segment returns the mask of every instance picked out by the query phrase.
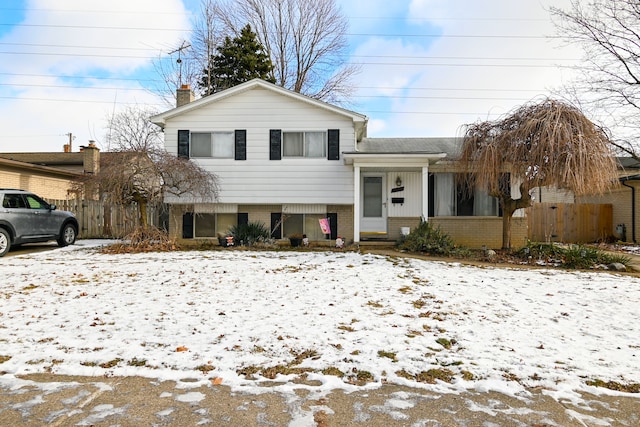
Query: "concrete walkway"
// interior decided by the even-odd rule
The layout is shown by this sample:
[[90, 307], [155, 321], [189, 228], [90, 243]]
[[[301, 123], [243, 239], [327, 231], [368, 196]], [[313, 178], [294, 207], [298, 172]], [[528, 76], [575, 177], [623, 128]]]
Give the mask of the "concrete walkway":
[[312, 391], [302, 390], [288, 394], [269, 392], [258, 394], [235, 393], [223, 385], [195, 385], [192, 380], [159, 382], [147, 378], [133, 377], [114, 378], [72, 377], [39, 374], [17, 379], [9, 376], [0, 376], [0, 426], [194, 426], [199, 425], [222, 426], [245, 426], [340, 427], [356, 426], [379, 427], [412, 426], [479, 426], [562, 426], [566, 427], [605, 426], [640, 426], [640, 398], [627, 395], [618, 397], [585, 395], [576, 395], [576, 401], [557, 401], [540, 390], [530, 390], [530, 395], [519, 399], [495, 392], [469, 392], [461, 394], [438, 394], [414, 388], [386, 385], [377, 389], [346, 394], [340, 390], [321, 396]]

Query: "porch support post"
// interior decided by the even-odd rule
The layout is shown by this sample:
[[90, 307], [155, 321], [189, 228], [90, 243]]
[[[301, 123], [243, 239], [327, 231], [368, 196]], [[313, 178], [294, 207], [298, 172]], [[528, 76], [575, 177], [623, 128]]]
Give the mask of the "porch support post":
[[428, 216], [429, 208], [428, 204], [429, 198], [429, 178], [428, 165], [422, 166], [422, 216], [425, 221], [428, 221]]
[[359, 243], [360, 239], [360, 213], [361, 209], [360, 202], [361, 199], [360, 194], [361, 190], [360, 183], [360, 166], [354, 165], [354, 205], [353, 216], [354, 214], [353, 223], [354, 239], [354, 243]]

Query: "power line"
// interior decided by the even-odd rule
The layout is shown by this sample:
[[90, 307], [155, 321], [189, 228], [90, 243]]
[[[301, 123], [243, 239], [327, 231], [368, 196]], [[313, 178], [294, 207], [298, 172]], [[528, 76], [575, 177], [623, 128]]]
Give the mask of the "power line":
[[[421, 63], [399, 62], [363, 62], [359, 61], [352, 64], [366, 65], [387, 66], [420, 66], [439, 67], [443, 66], [460, 67], [496, 67], [541, 68], [556, 68], [558, 65], [550, 64], [500, 64], [496, 63], [474, 64], [452, 63]], [[16, 52], [0, 51], [0, 55], [4, 54], [9, 55], [24, 55], [47, 56], [60, 56], [104, 58], [133, 59], [145, 59], [149, 60], [157, 57], [137, 56], [131, 56], [96, 54], [63, 53], [43, 52], [31, 53], [33, 52]]]
[[[510, 57], [456, 56], [394, 55], [341, 55], [345, 57], [353, 58], [404, 59], [461, 60], [496, 60], [519, 61], [580, 61], [581, 58], [530, 57]], [[130, 51], [149, 51], [157, 53], [161, 53], [160, 49], [105, 46], [91, 46], [48, 44], [26, 43], [14, 43], [0, 42], [0, 45], [9, 46], [22, 46], [52, 48], [70, 49], [72, 48], [98, 50], [112, 50], [117, 51], [121, 50]], [[108, 57], [119, 57], [114, 55], [66, 53], [34, 52], [10, 51], [0, 52], [1, 54], [43, 55], [62, 55]], [[121, 56], [124, 58], [137, 58], [152, 59], [156, 57], [138, 56]]]
[[[504, 34], [489, 34], [485, 35], [477, 34], [440, 34], [436, 33], [430, 34], [413, 34], [391, 33], [386, 34], [376, 33], [345, 33], [344, 36], [361, 37], [388, 37], [427, 38], [489, 38], [512, 39], [563, 39], [559, 36], [522, 35]], [[53, 28], [76, 29], [89, 29], [94, 30], [98, 29], [111, 30], [162, 31], [187, 32], [193, 30], [190, 28], [168, 28], [136, 27], [104, 26], [47, 24], [0, 23], [0, 26], [22, 27], [33, 28]]]
[[[0, 7], [0, 11], [23, 12], [37, 12], [60, 13], [96, 13], [101, 14], [108, 13], [121, 15], [123, 12], [119, 10], [91, 10], [69, 9], [62, 10], [58, 9], [36, 8], [22, 8]], [[175, 16], [176, 12], [165, 12], [154, 10], [146, 10], [142, 11], [126, 11], [126, 15], [133, 14], [139, 14], [147, 16], [152, 15], [170, 15]], [[185, 16], [189, 16], [189, 12], [181, 15]]]
[[0, 26], [22, 27], [33, 28], [43, 28], [86, 29], [97, 30], [95, 29], [116, 30], [120, 31], [124, 30], [159, 31], [178, 31], [180, 32], [191, 31], [191, 28], [168, 28], [136, 27], [105, 26], [82, 25], [42, 24], [7, 23], [0, 23]]
[[[102, 104], [106, 104], [111, 105], [115, 102], [112, 100], [99, 100], [77, 99], [65, 99], [59, 98], [55, 99], [35, 97], [18, 97], [0, 96], [0, 99], [18, 100], [27, 101], [37, 101], [56, 102], [79, 103]], [[141, 103], [129, 102], [116, 102], [117, 104], [126, 105], [138, 105]], [[164, 106], [164, 104], [156, 103], [144, 103], [144, 105]]]
[[126, 87], [128, 88], [120, 87], [110, 87], [88, 86], [81, 86], [59, 85], [36, 84], [30, 83], [29, 84], [23, 83], [0, 83], [0, 86], [4, 86], [13, 87], [17, 86], [22, 87], [52, 88], [77, 89], [100, 90], [116, 90], [139, 91], [149, 91], [144, 88]]
[[83, 57], [110, 58], [131, 59], [153, 59], [156, 57], [142, 56], [133, 56], [113, 55], [97, 54], [93, 53], [91, 54], [69, 53], [40, 52], [26, 52], [4, 51], [0, 51], [0, 54], [19, 55], [49, 56], [60, 56]]
[[149, 51], [157, 52], [157, 49], [147, 48], [138, 48], [117, 46], [94, 46], [68, 45], [50, 44], [28, 43], [2, 42], [0, 42], [0, 45], [9, 46], [24, 46], [35, 47], [58, 48], [68, 48], [91, 49], [97, 49], [120, 50]]
[[[532, 18], [510, 17], [499, 18], [494, 16], [488, 17], [400, 17], [378, 16], [347, 16], [346, 19], [351, 20], [401, 21], [405, 22], [409, 21], [418, 22], [426, 21], [431, 22], [444, 21], [465, 22], [548, 22], [544, 19], [540, 18]], [[95, 13], [102, 14], [106, 13], [117, 14], [122, 14], [122, 11], [89, 9], [68, 9], [62, 10], [58, 9], [36, 8], [22, 8], [0, 7], [0, 11], [24, 12], [73, 13]], [[127, 11], [126, 14], [141, 14], [146, 16], [153, 15], [170, 15], [175, 16], [176, 12], [165, 12], [154, 10], [145, 10], [143, 11]], [[185, 13], [177, 13], [183, 16], [191, 16], [192, 12], [188, 11]]]
[[0, 72], [0, 75], [14, 76], [37, 77], [50, 77], [66, 79], [72, 79], [95, 80], [111, 80], [134, 81], [159, 82], [163, 82], [162, 80], [156, 79], [132, 78], [117, 77], [95, 76], [64, 75], [44, 74], [22, 73], [14, 73]]

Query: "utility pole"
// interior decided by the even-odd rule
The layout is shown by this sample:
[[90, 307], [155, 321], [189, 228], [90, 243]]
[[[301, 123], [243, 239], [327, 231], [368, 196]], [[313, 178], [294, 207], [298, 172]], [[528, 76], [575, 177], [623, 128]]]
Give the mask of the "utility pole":
[[66, 134], [65, 135], [69, 137], [68, 146], [68, 152], [72, 152], [72, 142], [75, 138], [71, 132], [70, 132]]

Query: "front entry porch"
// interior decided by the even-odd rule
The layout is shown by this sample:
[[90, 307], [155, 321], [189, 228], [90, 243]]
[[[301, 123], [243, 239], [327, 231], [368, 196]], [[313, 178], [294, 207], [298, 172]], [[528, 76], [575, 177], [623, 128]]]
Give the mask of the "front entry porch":
[[414, 154], [410, 155], [358, 153], [344, 153], [345, 164], [353, 164], [354, 178], [354, 244], [363, 241], [395, 241], [401, 236], [401, 231], [414, 228], [419, 223], [421, 218], [428, 218], [429, 164], [443, 158], [445, 154]]

